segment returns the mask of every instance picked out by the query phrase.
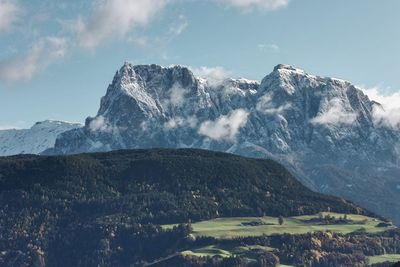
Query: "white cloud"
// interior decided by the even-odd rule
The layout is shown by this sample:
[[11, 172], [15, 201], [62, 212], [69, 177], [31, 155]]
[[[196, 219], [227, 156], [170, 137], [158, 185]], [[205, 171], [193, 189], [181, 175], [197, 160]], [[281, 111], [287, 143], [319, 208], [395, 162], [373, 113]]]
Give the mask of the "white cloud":
[[0, 61], [0, 81], [14, 82], [30, 80], [33, 76], [35, 74], [53, 62], [65, 56], [67, 49], [67, 41], [65, 38], [51, 37], [46, 37], [37, 41], [25, 56], [21, 57], [16, 57]]
[[243, 109], [238, 109], [231, 111], [228, 115], [224, 115], [220, 116], [217, 120], [213, 121], [209, 120], [204, 122], [200, 125], [198, 133], [206, 136], [212, 139], [220, 141], [221, 140], [231, 141], [235, 141], [236, 137], [239, 132], [240, 128], [244, 127], [246, 125], [249, 113]]
[[10, 30], [12, 28], [13, 24], [17, 22], [21, 13], [21, 9], [16, 0], [0, 0], [0, 32], [6, 32]]
[[183, 15], [179, 15], [176, 20], [170, 24], [168, 28], [166, 28], [165, 33], [160, 35], [154, 36], [137, 35], [135, 32], [127, 38], [127, 42], [136, 46], [143, 48], [149, 48], [155, 50], [159, 50], [164, 48], [176, 37], [180, 35], [185, 31], [189, 24], [185, 16]]
[[140, 47], [145, 47], [147, 46], [149, 42], [149, 38], [145, 36], [130, 36], [127, 40], [128, 43], [133, 44]]
[[186, 93], [187, 93], [185, 89], [183, 88], [178, 84], [174, 84], [170, 90], [170, 100], [169, 98], [170, 104], [172, 104], [174, 106], [182, 106], [184, 102]]
[[271, 94], [266, 94], [259, 98], [259, 99], [256, 105], [256, 110], [262, 113], [267, 114], [281, 114], [285, 111], [291, 108], [291, 106], [289, 103], [285, 103], [284, 105], [277, 106], [273, 103]]
[[235, 7], [240, 9], [247, 10], [257, 9], [270, 10], [274, 10], [285, 7], [289, 4], [290, 0], [215, 0], [226, 5]]
[[279, 53], [280, 51], [280, 47], [278, 45], [274, 44], [258, 44], [257, 46], [260, 51], [264, 52], [271, 51], [269, 52]]
[[384, 95], [378, 87], [367, 89], [363, 89], [364, 93], [366, 93], [370, 99], [380, 103], [382, 107], [375, 105], [373, 111], [374, 123], [385, 126], [395, 128], [400, 128], [400, 91], [388, 95]]
[[124, 36], [136, 27], [146, 25], [166, 4], [168, 0], [104, 0], [99, 4], [98, 4], [89, 20], [85, 21], [81, 19], [76, 20], [75, 29], [78, 35], [78, 41], [81, 47], [92, 49], [96, 48], [101, 42], [110, 37], [115, 36]]
[[187, 118], [180, 117], [178, 116], [179, 117], [174, 117], [165, 123], [164, 124], [164, 128], [165, 130], [169, 130], [174, 129], [180, 127], [185, 127], [196, 128], [197, 124], [198, 124], [198, 120], [196, 116], [191, 116]]
[[190, 67], [190, 68], [195, 75], [202, 78], [206, 79], [208, 83], [212, 86], [217, 86], [223, 83], [231, 74], [232, 73], [219, 66], [213, 67], [207, 67], [203, 66], [199, 68], [194, 67]]
[[163, 100], [162, 103], [164, 107], [172, 106], [179, 107], [183, 105], [185, 100], [185, 96], [187, 93], [186, 89], [182, 87], [179, 83], [175, 83], [169, 90], [168, 95], [168, 97]]
[[109, 124], [104, 117], [100, 115], [100, 116], [95, 117], [90, 123], [89, 126], [90, 130], [96, 132], [96, 131], [103, 132], [111, 132], [113, 131], [113, 127], [109, 125]]
[[186, 29], [188, 25], [188, 21], [186, 20], [185, 16], [181, 15], [179, 16], [179, 20], [178, 22], [174, 24], [169, 27], [168, 35], [172, 37], [177, 36], [183, 33]]
[[149, 129], [150, 124], [149, 121], [145, 120], [147, 121], [142, 121], [140, 125], [141, 130], [144, 131], [148, 131]]
[[351, 124], [355, 122], [357, 118], [357, 114], [352, 111], [346, 111], [343, 107], [343, 103], [341, 103], [340, 99], [336, 98], [331, 99], [327, 104], [326, 102], [325, 107], [322, 107], [326, 110], [310, 120], [311, 124]]

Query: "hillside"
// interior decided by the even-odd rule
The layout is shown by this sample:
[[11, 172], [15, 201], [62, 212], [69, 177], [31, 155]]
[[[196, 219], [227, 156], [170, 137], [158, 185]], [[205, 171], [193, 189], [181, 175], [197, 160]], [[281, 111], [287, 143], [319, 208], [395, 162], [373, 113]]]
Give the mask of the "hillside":
[[0, 222], [1, 226], [0, 239], [0, 262], [7, 266], [28, 264], [72, 266], [100, 264], [105, 261], [120, 265], [124, 262], [134, 262], [141, 259], [154, 259], [177, 247], [189, 230], [183, 226], [164, 232], [157, 224], [192, 222], [220, 217], [247, 216], [290, 216], [312, 214], [328, 210], [341, 213], [372, 215], [366, 211], [345, 200], [313, 192], [302, 185], [281, 165], [271, 160], [251, 159], [223, 153], [188, 149], [182, 150], [155, 149], [151, 150], [137, 150], [65, 156], [42, 156], [28, 155], [8, 157], [0, 157]]

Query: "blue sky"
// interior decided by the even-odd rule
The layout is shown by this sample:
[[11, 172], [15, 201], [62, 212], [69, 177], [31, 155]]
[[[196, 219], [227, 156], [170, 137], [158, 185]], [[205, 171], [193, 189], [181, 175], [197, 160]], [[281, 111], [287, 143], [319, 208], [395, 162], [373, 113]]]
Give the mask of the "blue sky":
[[36, 121], [51, 119], [83, 122], [85, 118], [96, 114], [100, 100], [117, 69], [126, 61], [138, 64], [154, 63], [164, 65], [181, 64], [198, 68], [203, 67], [214, 68], [230, 75], [260, 80], [271, 71], [274, 66], [280, 63], [290, 64], [315, 74], [342, 78], [369, 89], [372, 96], [393, 106], [400, 105], [400, 74], [400, 19], [398, 15], [400, 1], [394, 0], [185, 0], [0, 0], [0, 129], [15, 127], [29, 127]]

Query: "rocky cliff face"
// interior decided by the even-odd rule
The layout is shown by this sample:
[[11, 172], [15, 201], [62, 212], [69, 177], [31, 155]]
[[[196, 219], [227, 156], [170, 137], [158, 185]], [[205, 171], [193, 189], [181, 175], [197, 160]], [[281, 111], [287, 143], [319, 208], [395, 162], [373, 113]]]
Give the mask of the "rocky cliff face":
[[400, 221], [400, 185], [400, 169], [399, 165], [400, 131], [380, 124], [374, 118], [374, 109], [381, 108], [379, 104], [371, 100], [360, 90], [350, 83], [339, 79], [318, 77], [287, 65], [279, 65], [260, 82], [241, 79], [227, 79], [218, 83], [194, 76], [188, 68], [179, 66], [166, 68], [155, 65], [134, 66], [126, 63], [116, 74], [103, 98], [97, 116], [87, 118], [84, 127], [63, 133], [58, 137], [54, 150], [50, 153], [61, 154], [102, 151], [130, 148], [175, 147], [190, 147], [225, 151], [242, 155], [276, 159], [284, 164], [307, 186], [317, 191], [346, 197], [376, 212]]

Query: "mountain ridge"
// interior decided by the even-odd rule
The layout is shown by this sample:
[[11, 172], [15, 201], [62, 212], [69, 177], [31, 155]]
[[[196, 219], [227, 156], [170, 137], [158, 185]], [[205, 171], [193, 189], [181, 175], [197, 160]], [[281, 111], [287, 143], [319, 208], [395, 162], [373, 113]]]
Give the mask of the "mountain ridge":
[[6, 156], [18, 154], [38, 154], [54, 146], [57, 137], [60, 133], [77, 128], [82, 127], [82, 124], [53, 120], [46, 120], [44, 121], [36, 122], [30, 129], [10, 129], [0, 130], [0, 156]]

